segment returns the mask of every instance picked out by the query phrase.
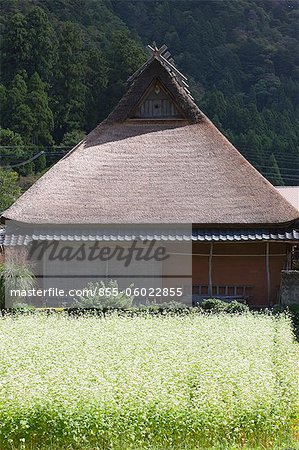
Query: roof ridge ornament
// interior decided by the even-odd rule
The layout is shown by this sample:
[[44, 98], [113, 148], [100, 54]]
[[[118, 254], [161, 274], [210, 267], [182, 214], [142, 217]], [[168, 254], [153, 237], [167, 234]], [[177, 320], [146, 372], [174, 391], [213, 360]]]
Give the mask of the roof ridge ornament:
[[174, 59], [171, 57], [171, 53], [168, 50], [168, 48], [164, 43], [159, 49], [155, 41], [151, 45], [147, 45], [147, 49], [148, 49], [150, 53], [150, 57], [133, 75], [128, 78], [128, 82], [132, 82], [154, 59], [157, 59], [168, 71], [176, 80], [179, 84], [186, 92], [191, 99], [194, 100], [188, 88], [189, 88], [187, 81], [187, 77], [180, 72], [176, 67], [174, 63]]

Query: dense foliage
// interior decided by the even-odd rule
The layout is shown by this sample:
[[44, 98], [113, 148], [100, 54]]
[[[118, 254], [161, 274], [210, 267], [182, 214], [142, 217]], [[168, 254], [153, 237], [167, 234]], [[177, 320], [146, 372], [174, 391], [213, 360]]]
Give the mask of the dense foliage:
[[84, 449], [139, 450], [185, 450], [206, 449], [249, 450], [295, 448], [296, 418], [299, 388], [297, 372], [298, 348], [293, 339], [289, 319], [283, 316], [245, 314], [241, 315], [212, 315], [121, 317], [112, 315], [104, 320], [94, 316], [71, 318], [61, 315], [26, 315], [14, 317], [7, 316], [0, 321], [1, 340], [0, 345], [0, 449], [45, 450]]
[[17, 183], [18, 178], [18, 174], [13, 171], [0, 168], [0, 211], [3, 211], [9, 207], [19, 196], [21, 192], [19, 187]]
[[126, 80], [146, 58], [145, 45], [154, 40], [159, 44], [166, 43], [180, 69], [188, 75], [193, 95], [201, 108], [256, 167], [274, 184], [299, 184], [298, 122], [298, 45], [297, 38], [298, 3], [294, 0], [213, 0], [141, 0], [137, 1], [123, 0], [1, 0], [2, 18], [2, 70], [0, 90], [0, 100], [2, 107], [2, 129], [0, 139], [1, 150], [5, 163], [13, 163], [29, 159], [41, 149], [47, 152], [35, 160], [16, 169], [22, 175], [39, 172], [49, 166], [108, 114], [126, 89]]
[[29, 159], [41, 149], [45, 151], [44, 155], [17, 169], [19, 173], [25, 175], [38, 172], [49, 166], [93, 128], [108, 114], [125, 90], [127, 77], [145, 61], [145, 51], [140, 43], [136, 43], [129, 31], [109, 10], [104, 4], [87, 1], [85, 8], [77, 8], [76, 2], [61, 2], [39, 1], [33, 3], [25, 0], [14, 2], [2, 1], [3, 18], [1, 26], [3, 35], [1, 52], [2, 56], [2, 67], [0, 91], [1, 111], [1, 125], [0, 142], [4, 164], [12, 164]]

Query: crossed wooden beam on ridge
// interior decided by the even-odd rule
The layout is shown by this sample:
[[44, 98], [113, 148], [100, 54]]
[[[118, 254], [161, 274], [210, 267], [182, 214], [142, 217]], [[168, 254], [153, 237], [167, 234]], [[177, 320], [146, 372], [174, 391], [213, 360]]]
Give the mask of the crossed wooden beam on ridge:
[[187, 78], [175, 67], [173, 58], [170, 58], [171, 55], [169, 51], [167, 51], [167, 47], [164, 43], [159, 49], [157, 46], [155, 41], [150, 45], [146, 45], [151, 54], [151, 56], [133, 75], [128, 78], [128, 82], [132, 81], [151, 63], [154, 59], [158, 59], [177, 80], [179, 83], [185, 90], [189, 96], [193, 99], [189, 90], [188, 89]]

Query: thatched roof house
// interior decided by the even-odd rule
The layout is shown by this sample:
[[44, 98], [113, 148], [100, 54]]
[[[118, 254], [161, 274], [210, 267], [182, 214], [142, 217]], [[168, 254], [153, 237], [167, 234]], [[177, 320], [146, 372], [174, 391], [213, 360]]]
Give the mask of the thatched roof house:
[[[285, 246], [299, 238], [297, 230], [298, 211], [281, 196], [277, 191], [234, 147], [196, 105], [187, 88], [186, 79], [168, 59], [163, 57], [164, 47], [159, 50], [154, 46], [150, 60], [131, 78], [131, 86], [112, 113], [81, 142], [45, 174], [4, 213], [2, 217], [26, 224], [35, 224], [39, 227], [49, 224], [91, 224], [144, 224], [191, 223], [194, 229], [192, 239], [196, 241], [213, 242], [279, 242]], [[226, 282], [221, 279], [216, 285], [247, 284], [233, 279]], [[208, 280], [203, 280], [193, 275], [198, 285], [208, 284]], [[271, 295], [268, 279], [268, 301]], [[285, 265], [285, 256], [279, 270]], [[205, 254], [204, 250], [195, 253]], [[259, 248], [254, 254], [262, 252]]]
[[[298, 218], [298, 212], [277, 191], [235, 148], [203, 113], [162, 63], [155, 58], [134, 81], [126, 94], [111, 114], [79, 144], [45, 174], [3, 214], [5, 218], [28, 223], [164, 223], [175, 222], [214, 225], [268, 225], [285, 224]], [[175, 114], [164, 116], [154, 115], [155, 111], [137, 116], [143, 105], [157, 84], [171, 105], [175, 105]]]

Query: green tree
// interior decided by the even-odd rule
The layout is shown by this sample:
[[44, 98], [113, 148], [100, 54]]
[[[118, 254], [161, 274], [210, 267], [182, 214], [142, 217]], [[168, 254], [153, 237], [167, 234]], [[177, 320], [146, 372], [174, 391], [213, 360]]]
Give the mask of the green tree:
[[260, 170], [262, 167], [264, 159], [264, 154], [261, 136], [255, 131], [251, 129], [246, 133], [242, 133], [236, 137], [236, 140], [235, 140], [237, 148], [242, 151], [242, 155], [243, 154], [249, 159], [252, 164]]
[[51, 72], [57, 56], [57, 44], [56, 35], [50, 20], [50, 16], [40, 7], [36, 6], [30, 10], [27, 15], [27, 34], [28, 44], [30, 48], [30, 55], [26, 67], [27, 72], [30, 76], [37, 72], [44, 81], [49, 81], [51, 77]]
[[22, 73], [18, 73], [14, 78], [12, 82], [11, 87], [8, 91], [7, 100], [7, 105], [4, 126], [21, 135], [24, 142], [27, 143], [31, 143], [34, 119], [30, 107], [26, 104], [27, 96], [27, 85], [25, 79], [27, 74], [23, 71]]
[[15, 162], [19, 161], [19, 159], [25, 157], [24, 144], [22, 138], [19, 134], [12, 131], [12, 130], [0, 128], [0, 151], [1, 155], [0, 162], [1, 166], [5, 166], [13, 164]]
[[11, 16], [8, 16], [3, 32], [2, 51], [2, 70], [1, 75], [5, 82], [9, 82], [20, 70], [24, 69], [30, 57], [30, 44], [28, 38], [28, 28], [26, 16], [19, 12]]
[[202, 102], [203, 107], [207, 113], [211, 118], [217, 116], [218, 120], [221, 121], [226, 117], [227, 111], [227, 106], [228, 106], [225, 98], [222, 92], [216, 89], [214, 89], [206, 94], [203, 99]]
[[7, 120], [8, 120], [7, 113], [7, 91], [6, 87], [2, 84], [0, 84], [0, 104], [1, 122], [2, 127]]
[[267, 179], [274, 185], [277, 186], [283, 186], [284, 184], [276, 159], [274, 154], [272, 153], [269, 159], [269, 168], [266, 174]]
[[89, 131], [95, 127], [103, 118], [102, 114], [103, 108], [102, 100], [108, 81], [108, 64], [103, 52], [96, 48], [89, 49], [86, 54], [86, 66], [85, 83], [87, 91], [86, 96], [85, 128]]
[[24, 144], [23, 140], [20, 134], [8, 129], [0, 129], [0, 150], [1, 154], [0, 163], [2, 167], [12, 166], [20, 175], [27, 175], [32, 173], [34, 169], [35, 165], [40, 163], [39, 158], [33, 162], [30, 162], [24, 165], [13, 167], [18, 164], [22, 163], [31, 158], [34, 154], [38, 152], [38, 149], [34, 146], [28, 144]]
[[33, 164], [34, 168], [34, 172], [37, 174], [41, 172], [46, 168], [47, 162], [46, 154], [44, 153], [39, 156], [39, 157], [34, 160]]
[[55, 112], [54, 117], [54, 136], [56, 141], [60, 142], [65, 133], [74, 129], [82, 129], [84, 126], [84, 113], [85, 107], [86, 87], [84, 83], [85, 71], [85, 66], [83, 50], [83, 37], [81, 29], [76, 25], [70, 22], [65, 22], [60, 24], [57, 31], [58, 37], [58, 60], [55, 67], [53, 88], [52, 91], [52, 103], [51, 105]]
[[18, 181], [18, 174], [13, 171], [1, 168], [0, 169], [0, 212], [2, 212], [8, 208], [20, 195], [21, 191], [17, 183]]
[[107, 88], [103, 102], [105, 105], [105, 109], [103, 113], [104, 117], [109, 113], [124, 93], [127, 88], [127, 78], [131, 75], [146, 61], [147, 57], [143, 48], [135, 42], [135, 40], [131, 38], [127, 30], [119, 30], [112, 33], [108, 55], [108, 59], [110, 63]]
[[80, 130], [73, 130], [71, 131], [66, 133], [63, 138], [62, 143], [63, 146], [71, 148], [78, 144], [81, 140], [85, 138], [85, 136], [86, 136], [84, 132]]
[[26, 103], [29, 108], [30, 108], [32, 116], [32, 135], [31, 142], [34, 144], [41, 144], [48, 145], [54, 143], [51, 133], [54, 125], [53, 116], [52, 112], [48, 104], [48, 96], [46, 90], [46, 84], [41, 79], [38, 73], [35, 72], [30, 79], [28, 84], [28, 88]]

